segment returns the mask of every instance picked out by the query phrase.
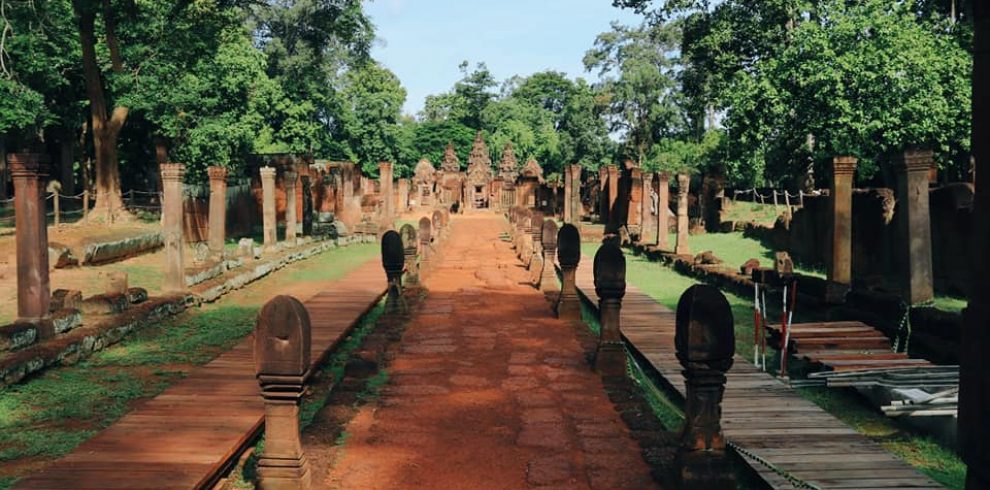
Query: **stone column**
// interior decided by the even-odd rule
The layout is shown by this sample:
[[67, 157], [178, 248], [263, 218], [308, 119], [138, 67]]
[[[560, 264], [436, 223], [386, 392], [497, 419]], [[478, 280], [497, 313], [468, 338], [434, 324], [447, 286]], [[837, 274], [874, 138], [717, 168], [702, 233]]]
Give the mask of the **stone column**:
[[626, 266], [624, 254], [617, 244], [610, 241], [603, 244], [596, 253], [593, 266], [595, 290], [599, 300], [600, 337], [595, 359], [595, 370], [604, 377], [624, 376], [626, 372], [626, 353], [621, 339], [620, 322], [621, 301], [625, 293], [625, 274]]
[[409, 207], [409, 202], [410, 180], [405, 178], [398, 180], [398, 205], [395, 213], [398, 215], [406, 212]]
[[283, 175], [286, 199], [285, 223], [286, 221], [285, 240], [290, 245], [295, 245], [297, 236], [297, 199], [296, 186], [298, 175], [294, 170], [286, 170]]
[[565, 165], [563, 178], [564, 188], [563, 221], [570, 224], [573, 220], [571, 213], [572, 213], [571, 203], [572, 197], [571, 197], [573, 190], [572, 191], [571, 165]]
[[171, 293], [181, 293], [187, 290], [184, 262], [183, 220], [183, 195], [182, 190], [184, 171], [184, 165], [177, 163], [165, 163], [160, 165], [163, 190], [163, 225], [165, 256], [165, 270], [163, 291]]
[[654, 178], [655, 174], [651, 172], [644, 172], [642, 179], [642, 187], [641, 208], [642, 224], [640, 236], [640, 243], [647, 245], [657, 245], [657, 227], [658, 223], [657, 216], [654, 212], [653, 194], [654, 186]]
[[301, 188], [302, 218], [302, 232], [303, 236], [312, 236], [313, 214], [313, 203], [311, 179], [309, 175], [300, 175]]
[[383, 221], [390, 225], [394, 218], [395, 197], [393, 190], [393, 164], [389, 162], [379, 162], [379, 172], [382, 206], [382, 213]]
[[626, 218], [626, 224], [630, 229], [631, 233], [635, 232], [641, 236], [642, 232], [642, 225], [644, 216], [643, 211], [643, 191], [644, 187], [642, 169], [634, 167], [629, 170], [629, 185]]
[[540, 290], [546, 292], [555, 292], [559, 291], [556, 272], [554, 265], [554, 258], [556, 254], [557, 244], [558, 228], [555, 221], [549, 219], [544, 221], [541, 240], [543, 252], [543, 266], [540, 281]]
[[614, 165], [607, 165], [608, 181], [608, 221], [605, 223], [611, 223], [616, 222], [620, 218], [617, 215], [617, 205], [619, 193], [620, 174], [618, 166]]
[[566, 204], [571, 210], [571, 223], [578, 227], [581, 220], [583, 212], [583, 208], [581, 199], [582, 181], [581, 182], [583, 168], [579, 165], [570, 165], [571, 173], [570, 172], [571, 181], [571, 193], [570, 200]]
[[604, 224], [608, 223], [609, 217], [608, 184], [608, 170], [606, 165], [599, 168], [599, 190], [598, 194], [599, 216], [599, 220]]
[[825, 298], [832, 303], [842, 302], [851, 282], [852, 262], [852, 199], [853, 177], [858, 160], [852, 156], [834, 157], [830, 196], [832, 222], [831, 259], [828, 265], [828, 285]]
[[432, 222], [430, 218], [424, 217], [419, 220], [419, 226], [418, 235], [420, 243], [420, 276], [428, 271], [432, 264], [433, 256], [432, 258], [431, 240]]
[[47, 155], [30, 153], [12, 153], [6, 156], [14, 186], [16, 261], [17, 277], [17, 314], [19, 322], [35, 322], [48, 317], [51, 298], [49, 268], [47, 225], [45, 206], [45, 181], [50, 169], [50, 159]]
[[581, 253], [580, 233], [574, 225], [568, 223], [563, 225], [558, 232], [557, 243], [557, 259], [561, 269], [561, 291], [555, 303], [555, 311], [558, 318], [569, 321], [581, 321], [580, 299], [577, 292], [576, 283], [576, 271], [580, 261]]
[[417, 285], [419, 282], [419, 274], [417, 261], [418, 249], [419, 243], [415, 227], [407, 223], [402, 226], [399, 232], [402, 240], [404, 252], [406, 284]]
[[669, 187], [670, 176], [669, 172], [660, 172], [658, 175], [658, 199], [657, 203], [658, 221], [658, 234], [657, 247], [662, 250], [669, 250], [669, 220], [668, 222], [670, 192]]
[[694, 285], [680, 297], [677, 308], [675, 334], [676, 356], [684, 369], [686, 390], [685, 403], [685, 423], [681, 435], [681, 442], [676, 458], [679, 488], [732, 489], [736, 488], [733, 472], [726, 453], [726, 443], [720, 426], [721, 404], [726, 382], [726, 373], [732, 365], [735, 350], [733, 317], [729, 303], [716, 288], [705, 285]]
[[208, 232], [208, 242], [211, 252], [223, 256], [226, 233], [226, 202], [228, 169], [218, 166], [212, 166], [207, 168], [209, 178], [210, 188]]
[[273, 249], [277, 242], [277, 220], [275, 204], [275, 178], [276, 170], [272, 167], [262, 167], [260, 171], [263, 193], [263, 243], [266, 249]]
[[902, 252], [899, 257], [903, 261], [900, 268], [903, 275], [902, 297], [907, 303], [912, 305], [929, 301], [934, 298], [933, 279], [931, 227], [929, 208], [929, 171], [934, 162], [932, 151], [906, 151], [896, 168], [897, 176], [897, 208], [894, 213], [898, 220], [899, 242], [903, 244]]
[[305, 383], [311, 372], [311, 325], [307, 310], [298, 300], [290, 296], [277, 296], [266, 304], [259, 314], [255, 329], [254, 354], [257, 375], [265, 405], [265, 446], [257, 465], [259, 488], [268, 490], [311, 489], [311, 479], [308, 461], [302, 449], [299, 420], [299, 405], [305, 390]]
[[968, 467], [966, 489], [971, 490], [990, 488], [990, 420], [987, 416], [990, 411], [990, 364], [986, 360], [990, 344], [990, 257], [986, 252], [990, 247], [990, 137], [990, 73], [990, 2], [974, 2], [972, 8], [974, 31], [972, 96], [973, 100], [972, 143], [973, 165], [972, 176], [976, 191], [973, 204], [972, 221], [971, 271], [973, 278], [964, 315], [960, 345], [960, 386], [958, 420], [959, 446], [962, 458]]
[[677, 233], [675, 253], [679, 255], [685, 255], [690, 254], [688, 242], [689, 223], [688, 208], [688, 203], [690, 180], [690, 176], [686, 174], [677, 174], [678, 183], [677, 222]]

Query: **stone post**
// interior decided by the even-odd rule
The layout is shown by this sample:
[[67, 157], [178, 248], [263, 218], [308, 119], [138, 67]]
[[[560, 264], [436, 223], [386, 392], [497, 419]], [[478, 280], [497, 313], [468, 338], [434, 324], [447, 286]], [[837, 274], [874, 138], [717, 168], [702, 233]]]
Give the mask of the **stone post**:
[[669, 172], [660, 172], [658, 175], [658, 196], [657, 207], [658, 217], [658, 234], [657, 247], [662, 250], [669, 250], [669, 224], [668, 219], [670, 202], [669, 201], [670, 193], [669, 186], [670, 176]]
[[690, 254], [690, 249], [688, 243], [689, 220], [688, 211], [688, 200], [689, 194], [690, 176], [682, 173], [677, 175], [678, 184], [677, 221], [677, 229], [675, 253], [679, 255], [686, 255]]
[[184, 262], [183, 219], [183, 196], [182, 192], [183, 178], [185, 172], [184, 165], [177, 163], [162, 163], [160, 167], [163, 190], [163, 226], [165, 257], [165, 270], [163, 291], [171, 293], [181, 293], [187, 290]]
[[432, 222], [429, 218], [424, 217], [419, 220], [419, 226], [418, 235], [420, 243], [420, 275], [424, 274], [430, 269], [432, 262], [431, 234]]
[[899, 256], [902, 264], [900, 268], [904, 276], [902, 290], [904, 300], [912, 305], [929, 301], [934, 298], [933, 279], [931, 226], [929, 208], [929, 171], [934, 162], [932, 151], [906, 151], [896, 168], [897, 176], [897, 207], [895, 214], [898, 219], [899, 242], [903, 244], [902, 252]]
[[608, 219], [605, 223], [614, 227], [618, 224], [619, 219], [617, 205], [619, 193], [620, 176], [619, 167], [613, 164], [606, 167], [608, 178]]
[[973, 99], [972, 143], [973, 165], [972, 177], [975, 189], [972, 217], [971, 271], [973, 279], [969, 292], [968, 307], [964, 310], [960, 346], [960, 385], [958, 419], [959, 446], [962, 458], [968, 467], [966, 490], [990, 489], [990, 420], [987, 416], [990, 411], [990, 364], [986, 360], [990, 344], [990, 257], [986, 252], [990, 247], [990, 138], [986, 138], [990, 131], [990, 2], [974, 2], [972, 6], [974, 33], [972, 95]]
[[565, 205], [570, 207], [571, 211], [570, 215], [572, 220], [569, 222], [577, 227], [581, 220], [583, 212], [583, 208], [581, 198], [582, 183], [581, 179], [583, 170], [581, 165], [570, 165], [571, 191], [570, 199]]
[[555, 311], [558, 318], [568, 321], [581, 321], [580, 301], [576, 286], [576, 271], [580, 261], [581, 253], [580, 231], [573, 225], [568, 223], [563, 225], [558, 232], [557, 241], [557, 259], [561, 269], [561, 290], [555, 305]]
[[529, 231], [531, 236], [531, 242], [532, 246], [530, 259], [528, 265], [533, 263], [533, 259], [539, 256], [542, 260], [542, 247], [543, 225], [545, 218], [543, 213], [535, 210], [532, 214]]
[[289, 245], [295, 245], [297, 236], [297, 199], [296, 186], [298, 175], [294, 170], [286, 170], [283, 175], [286, 199], [285, 223], [286, 221], [285, 238]]
[[384, 233], [381, 239], [381, 248], [382, 262], [388, 281], [388, 289], [386, 301], [386, 311], [393, 312], [400, 309], [402, 301], [402, 277], [405, 266], [405, 248], [401, 237], [399, 233], [393, 230], [389, 230]]
[[310, 175], [300, 175], [302, 206], [302, 232], [303, 236], [311, 236], [313, 223], [313, 210], [312, 185]]
[[556, 254], [557, 244], [558, 228], [555, 221], [548, 219], [543, 222], [541, 241], [543, 252], [543, 267], [540, 282], [540, 289], [544, 292], [555, 292], [559, 291], [554, 263], [554, 258]]
[[419, 244], [415, 228], [410, 224], [405, 224], [400, 228], [400, 233], [403, 245], [405, 264], [406, 283], [410, 285], [417, 285], [419, 282], [419, 274], [417, 261], [418, 249]]
[[394, 218], [395, 197], [393, 190], [393, 164], [389, 162], [379, 162], [380, 193], [382, 202], [382, 214], [383, 222], [390, 226]]
[[851, 282], [852, 262], [852, 199], [853, 177], [858, 160], [852, 156], [834, 157], [832, 167], [832, 179], [830, 193], [830, 198], [832, 221], [831, 259], [828, 265], [828, 284], [826, 292], [826, 300], [831, 303], [841, 303]]
[[572, 198], [572, 179], [571, 177], [572, 165], [565, 165], [563, 178], [564, 188], [564, 197], [563, 214], [562, 218], [565, 223], [570, 223], [573, 219], [571, 214], [572, 212], [571, 202]]
[[620, 322], [621, 301], [625, 293], [626, 286], [625, 279], [626, 264], [623, 252], [616, 243], [609, 241], [602, 244], [595, 255], [593, 267], [595, 290], [599, 298], [600, 337], [595, 359], [595, 370], [604, 377], [624, 376], [626, 372], [626, 353], [621, 339]]
[[275, 178], [276, 170], [272, 167], [262, 167], [260, 171], [263, 193], [263, 243], [266, 249], [273, 249], [277, 242], [277, 220], [275, 204]]
[[208, 171], [210, 188], [208, 232], [208, 244], [212, 253], [222, 257], [226, 235], [226, 219], [227, 185], [228, 169], [218, 166], [209, 166]]
[[686, 390], [685, 403], [685, 422], [681, 435], [681, 443], [676, 457], [679, 488], [736, 489], [734, 477], [726, 452], [726, 445], [720, 425], [722, 399], [726, 381], [726, 373], [732, 365], [735, 350], [733, 317], [729, 303], [718, 289], [707, 285], [695, 285], [688, 289], [679, 300], [676, 315], [675, 344], [677, 357], [684, 370]]
[[298, 300], [290, 296], [278, 296], [265, 304], [258, 316], [255, 330], [254, 355], [257, 375], [265, 405], [265, 447], [257, 465], [259, 489], [268, 490], [311, 489], [309, 465], [301, 444], [299, 420], [299, 405], [305, 390], [305, 383], [311, 372], [311, 325], [307, 310]]
[[[654, 211], [653, 192], [654, 194], [654, 180], [655, 174], [651, 172], [644, 172], [642, 179], [642, 191], [641, 206], [642, 224], [640, 238], [640, 243], [647, 245], [657, 245], [658, 223], [657, 215]], [[656, 211], [661, 210], [657, 207]]]
[[396, 212], [398, 214], [404, 213], [409, 209], [409, 204], [410, 180], [406, 178], [398, 179], [398, 206]]
[[642, 225], [645, 214], [643, 212], [643, 198], [645, 186], [643, 180], [643, 174], [642, 169], [635, 167], [629, 170], [629, 191], [626, 218], [626, 224], [630, 229], [630, 233], [642, 237]]
[[16, 259], [17, 281], [17, 314], [19, 322], [35, 322], [48, 317], [51, 296], [49, 270], [47, 224], [45, 208], [45, 180], [49, 173], [50, 161], [48, 155], [29, 153], [11, 153], [6, 156], [14, 186]]

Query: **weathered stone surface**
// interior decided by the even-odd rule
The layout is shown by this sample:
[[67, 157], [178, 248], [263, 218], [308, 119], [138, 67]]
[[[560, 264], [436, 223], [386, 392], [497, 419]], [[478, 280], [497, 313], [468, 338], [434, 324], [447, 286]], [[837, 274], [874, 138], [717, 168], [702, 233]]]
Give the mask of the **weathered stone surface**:
[[106, 315], [119, 313], [125, 310], [131, 305], [126, 294], [98, 294], [85, 299], [80, 306], [80, 310], [87, 315]]
[[112, 271], [106, 273], [104, 277], [105, 285], [104, 292], [107, 294], [125, 294], [128, 289], [128, 276], [127, 272], [121, 271]]
[[83, 300], [81, 291], [76, 290], [58, 289], [52, 293], [51, 311], [54, 311], [67, 308], [79, 308], [79, 307]]
[[127, 289], [126, 294], [127, 299], [129, 303], [134, 304], [142, 303], [148, 300], [149, 296], [147, 290], [143, 288], [137, 287], [132, 287]]
[[832, 163], [832, 177], [830, 195], [832, 231], [831, 236], [831, 259], [828, 264], [828, 280], [836, 286], [829, 289], [828, 300], [835, 303], [841, 302], [852, 278], [852, 195], [853, 177], [858, 160], [853, 157], [835, 157]]
[[48, 248], [49, 258], [49, 269], [59, 269], [78, 265], [78, 260], [68, 246], [53, 242], [49, 242]]
[[688, 243], [689, 228], [688, 203], [690, 180], [690, 176], [683, 174], [677, 174], [678, 185], [677, 204], [677, 233], [675, 251], [678, 255], [685, 255], [690, 253], [690, 249]]
[[87, 243], [82, 245], [81, 251], [77, 251], [76, 256], [81, 257], [81, 263], [87, 265], [93, 265], [111, 262], [138, 255], [164, 246], [164, 235], [160, 232], [152, 232], [111, 241]]
[[621, 301], [625, 293], [626, 285], [625, 280], [626, 264], [624, 255], [620, 247], [613, 243], [605, 242], [596, 253], [593, 266], [595, 290], [599, 298], [599, 310], [601, 329], [595, 360], [595, 369], [604, 376], [624, 376], [626, 371], [626, 355], [620, 332], [620, 319]]
[[211, 166], [207, 168], [210, 190], [208, 224], [209, 228], [208, 235], [209, 249], [215, 254], [223, 254], [226, 235], [226, 221], [227, 185], [228, 169], [218, 166]]
[[184, 165], [176, 163], [164, 163], [160, 165], [163, 190], [162, 222], [165, 246], [165, 259], [163, 291], [178, 294], [186, 290], [184, 253], [185, 243], [183, 232], [183, 196], [182, 192], [183, 178], [185, 171]]
[[20, 321], [36, 321], [45, 318], [49, 314], [50, 292], [47, 222], [45, 207], [44, 184], [50, 162], [47, 154], [13, 153], [6, 156], [14, 186], [15, 231], [17, 274], [17, 316]]
[[581, 317], [580, 306], [580, 299], [577, 294], [576, 283], [576, 271], [581, 255], [581, 240], [580, 233], [574, 225], [567, 223], [559, 229], [557, 239], [557, 257], [561, 270], [561, 290], [555, 305], [555, 311], [558, 317], [570, 321], [579, 321]]
[[745, 276], [750, 277], [754, 269], [760, 268], [760, 261], [754, 258], [746, 261], [740, 268], [740, 273]]

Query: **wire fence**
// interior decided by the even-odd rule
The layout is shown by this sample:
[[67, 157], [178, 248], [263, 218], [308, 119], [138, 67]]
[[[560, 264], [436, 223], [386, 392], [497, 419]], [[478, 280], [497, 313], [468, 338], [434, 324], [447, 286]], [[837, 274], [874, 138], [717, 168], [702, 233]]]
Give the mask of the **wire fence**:
[[[56, 190], [47, 194], [44, 199], [47, 222], [51, 225], [58, 226], [77, 222], [87, 217], [89, 213], [94, 211], [96, 195], [87, 191], [73, 195], [63, 194]], [[160, 214], [162, 205], [162, 193], [153, 191], [140, 191], [131, 189], [121, 194], [124, 208], [130, 212], [147, 215]], [[16, 219], [14, 202], [15, 198], [0, 200], [0, 227], [14, 227]]]
[[791, 193], [785, 190], [765, 189], [762, 192], [755, 188], [752, 189], [734, 190], [732, 196], [732, 201], [738, 201], [758, 203], [762, 205], [772, 205], [776, 208], [784, 206], [791, 210], [804, 207], [804, 197], [817, 196], [821, 195], [821, 191], [815, 191], [807, 193], [800, 189], [797, 193]]

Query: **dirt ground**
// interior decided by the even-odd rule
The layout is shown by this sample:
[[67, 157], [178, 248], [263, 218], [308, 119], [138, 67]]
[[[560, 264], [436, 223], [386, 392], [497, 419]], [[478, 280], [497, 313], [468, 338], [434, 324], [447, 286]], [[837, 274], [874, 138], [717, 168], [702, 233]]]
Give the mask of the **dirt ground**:
[[485, 488], [645, 489], [656, 487], [638, 447], [605, 392], [601, 379], [589, 368], [573, 326], [554, 319], [544, 295], [524, 283], [527, 274], [499, 234], [506, 227], [503, 218], [490, 214], [470, 214], [454, 219], [452, 238], [444, 245], [439, 267], [429, 276], [426, 284], [429, 294], [405, 332], [399, 352], [388, 371], [390, 381], [378, 403], [365, 405], [345, 429], [345, 443], [334, 450], [336, 463], [328, 475], [314, 475], [315, 488], [379, 489], [414, 488], [446, 489]]

